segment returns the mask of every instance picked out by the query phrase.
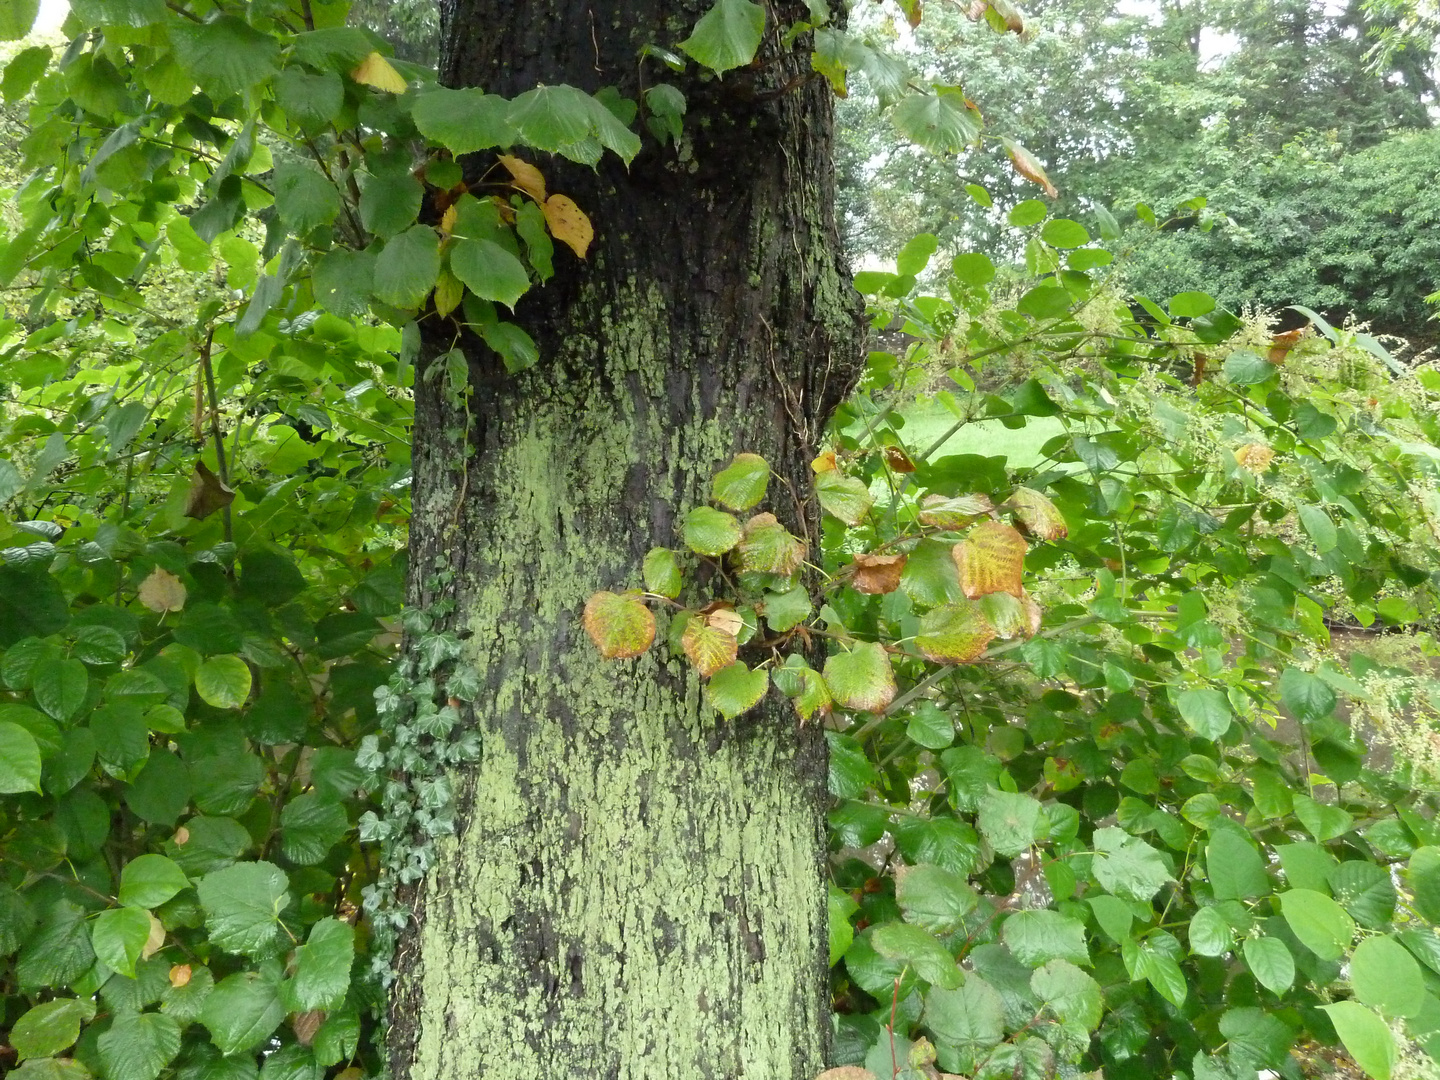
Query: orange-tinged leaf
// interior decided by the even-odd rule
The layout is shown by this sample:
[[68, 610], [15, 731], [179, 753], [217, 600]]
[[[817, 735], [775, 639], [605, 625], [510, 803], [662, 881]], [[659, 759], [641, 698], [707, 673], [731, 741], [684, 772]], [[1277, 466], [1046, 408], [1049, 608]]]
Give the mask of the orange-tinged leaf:
[[603, 656], [608, 659], [619, 659], [639, 656], [648, 649], [655, 636], [655, 621], [653, 615], [636, 593], [622, 595], [601, 591], [593, 595], [586, 604], [583, 615], [584, 628]]
[[859, 592], [874, 595], [888, 594], [899, 587], [900, 579], [906, 560], [906, 555], [881, 555], [857, 554], [853, 561], [852, 585]]
[[[713, 617], [697, 616], [687, 621], [681, 640], [683, 650], [702, 676], [708, 677], [737, 660], [738, 641], [734, 634], [716, 625]], [[735, 620], [740, 621], [737, 614]]]
[[836, 454], [832, 451], [824, 451], [811, 461], [811, 471], [818, 475], [822, 473], [832, 471], [837, 468]]
[[890, 446], [884, 449], [885, 460], [892, 471], [899, 473], [912, 473], [916, 471], [916, 466], [904, 450], [898, 447]]
[[594, 235], [593, 225], [587, 215], [567, 196], [558, 194], [549, 196], [541, 206], [552, 236], [570, 247], [579, 258], [584, 259]]
[[1234, 451], [1234, 458], [1240, 466], [1257, 475], [1266, 471], [1274, 457], [1274, 450], [1269, 446], [1258, 443], [1250, 443], [1242, 446]]
[[398, 94], [406, 92], [408, 84], [402, 75], [378, 52], [372, 51], [351, 73], [351, 78], [356, 82], [386, 92]]
[[1040, 540], [1051, 541], [1066, 538], [1068, 530], [1063, 517], [1052, 501], [1037, 491], [1022, 486], [1016, 488], [1004, 505], [1010, 510], [1025, 533]]
[[544, 176], [537, 167], [511, 155], [500, 155], [498, 159], [511, 175], [514, 186], [528, 195], [537, 203], [542, 204], [546, 203], [546, 186]]
[[734, 556], [737, 567], [743, 571], [788, 575], [797, 570], [803, 563], [807, 553], [807, 545], [785, 529], [771, 513], [753, 515], [744, 525], [742, 538], [736, 547]]
[[1052, 198], [1058, 197], [1058, 191], [1050, 180], [1043, 166], [1036, 157], [1021, 144], [1013, 140], [1001, 138], [1016, 173], [1042, 187], [1046, 194]]
[[932, 609], [921, 620], [914, 644], [927, 659], [940, 663], [966, 663], [978, 658], [998, 633], [980, 604], [970, 600], [963, 600]]
[[975, 527], [953, 550], [959, 573], [961, 588], [966, 597], [974, 599], [992, 592], [1007, 592], [1019, 599], [1021, 595], [1026, 542], [1018, 530], [1001, 522], [989, 521]]
[[173, 965], [169, 972], [168, 977], [171, 986], [177, 988], [185, 987], [190, 982], [192, 975], [192, 967], [187, 964]]
[[156, 566], [141, 584], [138, 591], [138, 598], [141, 604], [150, 610], [160, 613], [183, 610], [186, 599], [186, 588], [179, 578]]
[[1023, 15], [1019, 8], [1007, 0], [989, 0], [989, 6], [1002, 20], [1005, 30], [1017, 34], [1023, 34], [1025, 30], [1025, 24]]
[[946, 529], [958, 529], [970, 524], [975, 518], [992, 511], [994, 506], [990, 498], [981, 492], [968, 495], [952, 497], [936, 494], [927, 495], [921, 500], [919, 516], [920, 524]]
[[1267, 360], [1272, 364], [1278, 365], [1284, 362], [1288, 354], [1303, 338], [1308, 327], [1275, 334], [1272, 338], [1271, 345], [1267, 353]]

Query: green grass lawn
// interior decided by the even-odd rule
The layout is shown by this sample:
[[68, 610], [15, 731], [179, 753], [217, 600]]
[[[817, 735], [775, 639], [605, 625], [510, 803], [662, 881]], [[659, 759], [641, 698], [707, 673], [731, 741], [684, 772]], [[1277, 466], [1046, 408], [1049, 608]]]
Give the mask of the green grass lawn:
[[[931, 458], [960, 454], [1006, 457], [1010, 469], [1035, 467], [1043, 458], [1039, 447], [1064, 430], [1059, 420], [1051, 417], [1030, 417], [1026, 427], [1011, 429], [994, 420], [971, 422], [951, 437]], [[955, 416], [938, 402], [922, 401], [902, 410], [905, 422], [899, 433], [910, 451], [917, 454], [924, 451], [955, 424]]]

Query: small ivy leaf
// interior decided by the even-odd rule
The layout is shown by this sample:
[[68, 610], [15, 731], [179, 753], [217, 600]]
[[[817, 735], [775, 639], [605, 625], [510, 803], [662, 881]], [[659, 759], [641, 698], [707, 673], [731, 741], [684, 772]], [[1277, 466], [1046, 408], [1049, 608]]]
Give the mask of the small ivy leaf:
[[888, 706], [898, 692], [889, 655], [879, 643], [857, 643], [850, 651], [836, 653], [827, 659], [824, 668], [824, 679], [834, 701], [845, 708], [860, 711], [878, 712]]
[[570, 247], [577, 257], [584, 260], [594, 236], [593, 225], [589, 218], [572, 199], [562, 194], [554, 194], [545, 199], [541, 206], [549, 231], [554, 238]]
[[893, 592], [899, 587], [901, 574], [906, 562], [906, 555], [882, 555], [858, 554], [854, 557], [851, 584], [858, 592], [874, 595], [881, 595]]
[[744, 525], [742, 538], [735, 549], [735, 561], [737, 568], [743, 571], [788, 575], [794, 573], [804, 562], [807, 552], [805, 543], [785, 529], [771, 513], [753, 515]]
[[355, 82], [392, 94], [400, 94], [405, 92], [408, 85], [403, 76], [378, 52], [372, 51], [349, 74]]
[[989, 521], [976, 526], [953, 550], [962, 591], [967, 598], [975, 599], [993, 592], [1006, 592], [1017, 598], [1021, 597], [1026, 542], [1018, 530], [1001, 522]]
[[922, 617], [914, 643], [925, 658], [938, 663], [967, 663], [979, 657], [997, 633], [980, 604], [968, 599], [935, 608]]
[[700, 554], [710, 556], [720, 556], [734, 548], [741, 541], [743, 534], [739, 521], [732, 515], [704, 505], [690, 511], [685, 520], [682, 533], [686, 545], [692, 550]]
[[751, 671], [742, 661], [735, 661], [715, 673], [705, 687], [705, 697], [724, 719], [731, 720], [758, 704], [764, 697], [769, 684], [769, 673], [763, 669]]
[[856, 526], [867, 516], [873, 504], [873, 499], [867, 487], [858, 479], [844, 475], [832, 467], [819, 473], [815, 485], [817, 495], [823, 509], [849, 526]]
[[602, 591], [594, 594], [586, 604], [583, 615], [584, 628], [604, 658], [611, 659], [633, 658], [643, 654], [652, 644], [655, 633], [655, 618], [636, 593], [620, 594]]
[[746, 510], [755, 506], [765, 497], [771, 470], [764, 458], [752, 453], [738, 453], [726, 468], [716, 473], [712, 483], [712, 498], [732, 510]]
[[978, 517], [993, 511], [994, 505], [989, 497], [981, 492], [969, 495], [952, 497], [936, 494], [927, 495], [921, 500], [919, 518], [922, 525], [951, 530], [967, 527]]
[[526, 194], [538, 204], [544, 204], [546, 200], [546, 183], [543, 175], [536, 166], [511, 155], [500, 155], [497, 160], [510, 174], [515, 187]]
[[683, 651], [703, 677], [709, 677], [736, 660], [738, 643], [735, 633], [727, 627], [731, 620], [716, 620], [715, 616], [725, 615], [734, 616], [734, 621], [740, 621], [733, 611], [723, 609], [708, 616], [699, 614], [687, 621], [681, 640]]
[[690, 36], [677, 45], [680, 49], [701, 65], [719, 74], [751, 63], [759, 49], [766, 22], [765, 9], [751, 0], [718, 0], [696, 24]]
[[1068, 534], [1066, 523], [1053, 502], [1041, 493], [1023, 486], [1016, 488], [1002, 507], [1010, 510], [1023, 530], [1032, 537], [1045, 541], [1064, 539]]
[[1059, 193], [1049, 178], [1044, 168], [1036, 157], [1020, 143], [1012, 139], [1002, 137], [1001, 141], [1008, 154], [1015, 172], [1022, 177], [1040, 186], [1050, 198], [1057, 198]]
[[683, 583], [682, 577], [675, 551], [667, 548], [656, 547], [650, 549], [643, 560], [642, 569], [646, 590], [651, 593], [673, 599], [679, 596]]

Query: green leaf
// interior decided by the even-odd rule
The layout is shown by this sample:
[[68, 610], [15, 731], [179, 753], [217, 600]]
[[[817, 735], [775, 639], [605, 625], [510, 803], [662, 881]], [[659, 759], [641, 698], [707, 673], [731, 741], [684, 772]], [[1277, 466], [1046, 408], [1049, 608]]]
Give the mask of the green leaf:
[[199, 1019], [209, 1031], [216, 1046], [227, 1055], [251, 1051], [265, 1042], [284, 1019], [285, 1011], [276, 981], [264, 972], [251, 970], [234, 974], [221, 981], [205, 999]]
[[1247, 350], [1237, 350], [1230, 353], [1225, 360], [1223, 369], [1226, 379], [1234, 384], [1242, 386], [1256, 385], [1268, 381], [1276, 375], [1278, 368], [1255, 353]]
[[82, 910], [67, 901], [53, 903], [38, 929], [27, 937], [21, 948], [15, 971], [18, 982], [22, 988], [43, 986], [58, 988], [73, 982], [92, 966], [95, 956]]
[[1196, 291], [1178, 293], [1171, 298], [1168, 305], [1171, 318], [1193, 318], [1205, 315], [1214, 310], [1216, 306], [1215, 299], [1207, 293]]
[[1290, 950], [1281, 939], [1274, 937], [1245, 938], [1242, 948], [1246, 963], [1258, 982], [1277, 995], [1283, 995], [1295, 981], [1295, 962]]
[[297, 950], [293, 976], [285, 985], [291, 1011], [304, 1011], [312, 1009], [332, 1010], [341, 1006], [349, 990], [354, 953], [354, 930], [349, 924], [334, 918], [324, 918], [312, 926], [305, 944]]
[[683, 527], [684, 542], [691, 550], [703, 555], [719, 556], [735, 547], [742, 539], [742, 530], [739, 521], [732, 515], [707, 506], [693, 508], [686, 517]]
[[1427, 920], [1433, 923], [1440, 923], [1440, 847], [1428, 846], [1417, 848], [1411, 855], [1407, 868], [1407, 881], [1414, 898], [1416, 910]]
[[798, 570], [804, 561], [807, 549], [803, 541], [794, 536], [769, 513], [762, 513], [753, 516], [743, 524], [741, 541], [735, 547], [733, 557], [736, 568], [743, 572], [754, 572], [787, 576]]
[[1067, 961], [1053, 960], [1038, 968], [1031, 977], [1030, 986], [1035, 995], [1064, 1023], [1078, 1025], [1086, 1031], [1092, 1031], [1099, 1026], [1103, 1012], [1103, 999], [1100, 986], [1091, 976]]
[[1295, 815], [1316, 840], [1322, 843], [1341, 836], [1350, 831], [1353, 825], [1353, 819], [1349, 813], [1339, 807], [1320, 803], [1309, 796], [1297, 795], [1293, 799]]
[[911, 713], [906, 726], [906, 737], [916, 744], [932, 750], [941, 750], [950, 746], [955, 740], [955, 728], [949, 714], [927, 699], [918, 704]]
[[486, 344], [500, 354], [509, 373], [524, 371], [539, 361], [538, 348], [532, 338], [519, 326], [506, 320], [483, 324], [480, 328], [480, 333]]
[[252, 684], [252, 676], [249, 666], [237, 655], [222, 655], [208, 658], [200, 666], [195, 675], [195, 689], [203, 701], [216, 708], [237, 709], [243, 706], [248, 699]]
[[515, 304], [530, 287], [529, 274], [521, 260], [493, 240], [457, 239], [450, 253], [450, 267], [457, 278], [476, 295], [484, 299], [503, 304], [513, 310]]
[[860, 796], [872, 785], [878, 782], [878, 776], [874, 767], [860, 746], [854, 739], [835, 732], [826, 732], [826, 739], [829, 749], [827, 785], [830, 793], [838, 798], [850, 798]]
[[144, 947], [150, 932], [150, 916], [145, 910], [131, 906], [104, 910], [97, 918], [92, 929], [92, 946], [98, 958], [118, 973], [133, 978], [135, 974], [135, 963]]
[[205, 22], [170, 21], [167, 25], [168, 33], [176, 58], [204, 89], [220, 97], [246, 90], [275, 75], [281, 47], [275, 38], [252, 27], [242, 19], [231, 15], [222, 15]]
[[842, 474], [837, 470], [832, 469], [820, 474], [815, 481], [816, 494], [824, 510], [848, 525], [858, 525], [868, 514], [873, 504], [873, 499], [867, 487], [859, 480]]
[[262, 861], [241, 863], [204, 875], [197, 887], [199, 902], [205, 913], [205, 922], [213, 945], [232, 953], [259, 956], [267, 954], [280, 937], [279, 913], [289, 901], [288, 880], [284, 872], [272, 864]]
[[75, 716], [85, 702], [89, 687], [87, 670], [81, 661], [73, 659], [45, 659], [34, 665], [31, 676], [31, 686], [36, 702], [48, 715], [65, 722]]
[[81, 1024], [94, 1018], [97, 1007], [92, 999], [60, 998], [31, 1008], [15, 1022], [10, 1032], [9, 1041], [21, 1059], [55, 1056], [71, 1046], [79, 1036]]
[[1059, 959], [1086, 966], [1090, 961], [1085, 941], [1084, 926], [1078, 921], [1051, 910], [1025, 910], [1014, 913], [1006, 919], [1002, 927], [1002, 939], [1017, 960], [1029, 967], [1037, 967], [1050, 961]]
[[178, 1053], [181, 1041], [181, 1027], [173, 1017], [160, 1013], [126, 1011], [116, 1016], [108, 1031], [98, 1037], [99, 1060], [104, 1064], [106, 1080], [155, 1080]]
[[416, 126], [426, 138], [448, 148], [456, 158], [493, 147], [508, 147], [516, 141], [517, 134], [510, 120], [511, 102], [497, 95], [488, 94], [477, 88], [453, 89], [437, 87], [420, 94], [413, 103], [412, 116]]
[[766, 22], [765, 8], [748, 0], [716, 0], [715, 4], [696, 24], [690, 36], [679, 43], [678, 47], [701, 65], [717, 73], [748, 65], [756, 55], [762, 39]]
[[1357, 1064], [1374, 1080], [1389, 1080], [1398, 1055], [1394, 1037], [1388, 1025], [1373, 1011], [1354, 1001], [1342, 1001], [1321, 1007], [1328, 1015], [1347, 1051]]
[[1063, 249], [1078, 248], [1088, 243], [1091, 238], [1084, 226], [1072, 220], [1061, 218], [1056, 218], [1046, 222], [1040, 233], [1041, 240], [1054, 247]]
[[983, 126], [978, 109], [968, 103], [964, 93], [955, 87], [936, 86], [934, 93], [911, 93], [901, 99], [892, 111], [892, 123], [899, 134], [914, 144], [937, 154], [958, 154], [978, 138]]
[[[22, 99], [45, 71], [52, 57], [52, 49], [47, 46], [35, 45], [19, 51], [5, 67], [3, 76], [0, 80], [0, 94], [7, 103], [13, 104]], [[5, 502], [11, 496], [5, 496]]]
[[277, 102], [290, 120], [303, 127], [312, 130], [324, 127], [339, 119], [344, 103], [344, 84], [339, 74], [333, 71], [315, 74], [293, 65], [283, 69], [275, 80], [274, 91]]
[[924, 993], [924, 1022], [937, 1039], [955, 1048], [962, 1056], [961, 1068], [967, 1072], [1004, 1039], [1006, 1029], [1004, 1001], [994, 987], [978, 975], [970, 974], [963, 985], [954, 989], [932, 987]]
[[294, 798], [285, 804], [281, 812], [281, 850], [287, 860], [301, 866], [313, 865], [322, 862], [330, 851], [350, 831], [350, 824], [344, 807], [337, 801], [319, 792], [311, 791]]
[[1206, 688], [1181, 691], [1175, 698], [1175, 704], [1182, 718], [1190, 728], [1203, 738], [1217, 740], [1228, 731], [1233, 715], [1225, 695], [1218, 690]]
[[1321, 893], [1305, 889], [1295, 889], [1278, 895], [1282, 914], [1297, 938], [1323, 960], [1338, 960], [1343, 956], [1354, 935], [1355, 927], [1352, 919], [1337, 902]]
[[29, 1061], [7, 1074], [10, 1080], [91, 1080], [92, 1074], [81, 1064], [71, 1059], [42, 1058]]
[[829, 957], [830, 966], [834, 967], [844, 956], [854, 939], [854, 930], [849, 918], [858, 909], [858, 905], [848, 894], [831, 883], [828, 887], [827, 907]]
[[885, 708], [893, 699], [897, 691], [893, 669], [888, 655], [879, 643], [857, 643], [847, 652], [838, 652], [827, 658], [823, 673], [825, 682], [834, 701], [844, 708], [860, 711], [876, 712]]
[[29, 35], [39, 12], [40, 0], [13, 0], [0, 9], [0, 41], [12, 41], [21, 39]]
[[962, 984], [964, 977], [950, 952], [929, 932], [919, 927], [897, 922], [891, 922], [874, 927], [870, 942], [877, 953], [890, 959], [901, 961], [912, 968], [920, 978], [933, 985], [952, 990]]
[[655, 547], [648, 551], [643, 561], [642, 567], [646, 590], [651, 593], [673, 599], [679, 596], [683, 583], [676, 554], [672, 549]]
[[960, 599], [955, 602], [935, 607], [921, 618], [915, 637], [915, 647], [928, 659], [937, 663], [967, 663], [980, 657], [988, 645], [997, 635], [998, 631], [988, 616], [982, 603], [967, 599]]
[[1300, 522], [1315, 545], [1317, 552], [1322, 555], [1334, 549], [1338, 543], [1338, 534], [1334, 522], [1322, 507], [1314, 505], [1301, 505], [1297, 511]]
[[1419, 964], [1407, 949], [1391, 936], [1375, 936], [1364, 939], [1354, 950], [1349, 961], [1352, 990], [1359, 1001], [1380, 1011], [1382, 1015], [1390, 1017], [1414, 1017], [1425, 1005], [1426, 986]]
[[1173, 880], [1169, 867], [1163, 855], [1154, 848], [1119, 828], [1108, 827], [1096, 830], [1093, 840], [1097, 851], [1092, 868], [1096, 881], [1109, 892], [1122, 898], [1149, 902], [1165, 883]]
[[142, 770], [123, 791], [124, 802], [140, 820], [159, 825], [174, 826], [189, 803], [191, 795], [191, 783], [188, 769], [175, 754], [164, 748], [155, 748], [151, 753]]
[[728, 721], [758, 704], [764, 697], [769, 684], [769, 673], [763, 669], [752, 671], [740, 660], [718, 670], [706, 684], [704, 693], [707, 701]]
[[433, 229], [424, 225], [415, 225], [391, 239], [375, 259], [373, 271], [373, 292], [382, 302], [401, 309], [417, 309], [433, 288], [439, 275], [441, 264], [438, 237]]
[[966, 916], [976, 907], [978, 897], [974, 889], [958, 874], [937, 866], [922, 864], [907, 869], [898, 879], [896, 886], [896, 900], [905, 916], [906, 921], [938, 935], [954, 933], [964, 925]]
[[809, 617], [813, 609], [808, 591], [803, 587], [798, 586], [782, 593], [765, 592], [762, 607], [762, 612], [770, 629], [777, 632], [784, 632], [792, 629]]
[[122, 871], [118, 897], [121, 904], [150, 909], [158, 907], [189, 886], [189, 880], [181, 869], [169, 858], [155, 853], [147, 853], [139, 856], [127, 863]]
[[1039, 837], [1045, 818], [1042, 805], [1030, 795], [1006, 792], [991, 788], [980, 800], [976, 824], [981, 834], [998, 854], [1013, 858], [1028, 850]]
[[0, 793], [13, 794], [24, 792], [40, 793], [42, 764], [40, 749], [34, 737], [24, 728], [13, 722], [0, 722]]
[[1337, 699], [1334, 690], [1320, 678], [1294, 667], [1287, 666], [1279, 679], [1279, 690], [1282, 703], [1301, 722], [1314, 722], [1329, 716], [1335, 708]]
[[752, 453], [740, 453], [735, 456], [730, 465], [716, 474], [712, 486], [712, 499], [733, 510], [746, 510], [756, 505], [764, 498], [771, 470], [764, 458]]
[[[1197, 955], [1211, 957], [1222, 956], [1232, 948], [1234, 943], [1234, 935], [1232, 929], [1223, 916], [1215, 907], [1205, 907], [1196, 912], [1190, 921], [1188, 935], [1191, 950]], [[1125, 915], [1129, 917], [1128, 908]]]
[[341, 200], [333, 184], [314, 167], [302, 161], [282, 161], [276, 163], [273, 185], [277, 211], [282, 221], [289, 229], [298, 234], [307, 233], [313, 229], [331, 224], [341, 211]]
[[1262, 856], [1237, 830], [1219, 829], [1212, 833], [1205, 852], [1207, 873], [1216, 900], [1245, 899], [1268, 895], [1272, 889]]

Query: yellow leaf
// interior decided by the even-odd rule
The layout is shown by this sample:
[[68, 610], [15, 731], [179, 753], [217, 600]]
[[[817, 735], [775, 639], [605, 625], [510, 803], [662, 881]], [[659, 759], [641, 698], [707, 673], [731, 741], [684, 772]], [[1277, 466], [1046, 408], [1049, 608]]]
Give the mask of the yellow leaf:
[[550, 195], [541, 206], [551, 233], [555, 238], [569, 246], [579, 258], [584, 259], [594, 234], [593, 227], [589, 219], [567, 195]]
[[166, 932], [164, 926], [152, 913], [150, 917], [150, 932], [140, 954], [143, 959], [148, 959], [163, 947], [166, 937]]
[[443, 235], [450, 236], [453, 232], [458, 215], [457, 204], [452, 204], [443, 212], [440, 224], [440, 229]]
[[974, 528], [953, 550], [962, 590], [966, 597], [973, 599], [995, 592], [1006, 592], [1019, 599], [1022, 594], [1023, 560], [1028, 546], [1020, 532], [1011, 526], [990, 520]]
[[1009, 139], [1002, 139], [1015, 172], [1026, 179], [1041, 186], [1047, 195], [1052, 198], [1058, 197], [1058, 191], [1049, 178], [1042, 164], [1032, 153], [1019, 143]]
[[179, 988], [186, 986], [191, 981], [192, 969], [189, 964], [177, 964], [170, 969], [168, 978], [172, 987]]
[[510, 155], [500, 155], [498, 161], [510, 172], [515, 187], [527, 194], [536, 202], [543, 205], [546, 201], [546, 187], [544, 177], [536, 166]]
[[[695, 616], [688, 621], [682, 634], [681, 643], [683, 650], [702, 676], [709, 677], [736, 660], [738, 644], [736, 636], [715, 620], [714, 616], [722, 613], [717, 611], [711, 617]], [[735, 617], [735, 622], [742, 622], [733, 611], [726, 613]]]
[[837, 468], [836, 454], [832, 451], [825, 451], [811, 461], [811, 469], [816, 475], [833, 470]]
[[178, 578], [157, 566], [139, 587], [138, 598], [142, 605], [151, 610], [160, 613], [182, 610], [186, 599], [186, 588]]
[[447, 269], [443, 269], [440, 274], [434, 290], [434, 301], [437, 312], [443, 317], [448, 315], [459, 305], [463, 297], [464, 285]]
[[602, 591], [591, 596], [584, 609], [582, 621], [585, 630], [601, 653], [606, 659], [620, 659], [636, 657], [644, 653], [654, 640], [655, 622], [652, 614], [635, 593], [620, 595]]
[[398, 94], [405, 92], [408, 85], [404, 77], [378, 52], [372, 51], [351, 73], [351, 78], [356, 82], [386, 92]]
[[1243, 446], [1234, 451], [1234, 457], [1240, 466], [1257, 475], [1266, 471], [1274, 457], [1274, 450], [1265, 444], [1251, 443]]

